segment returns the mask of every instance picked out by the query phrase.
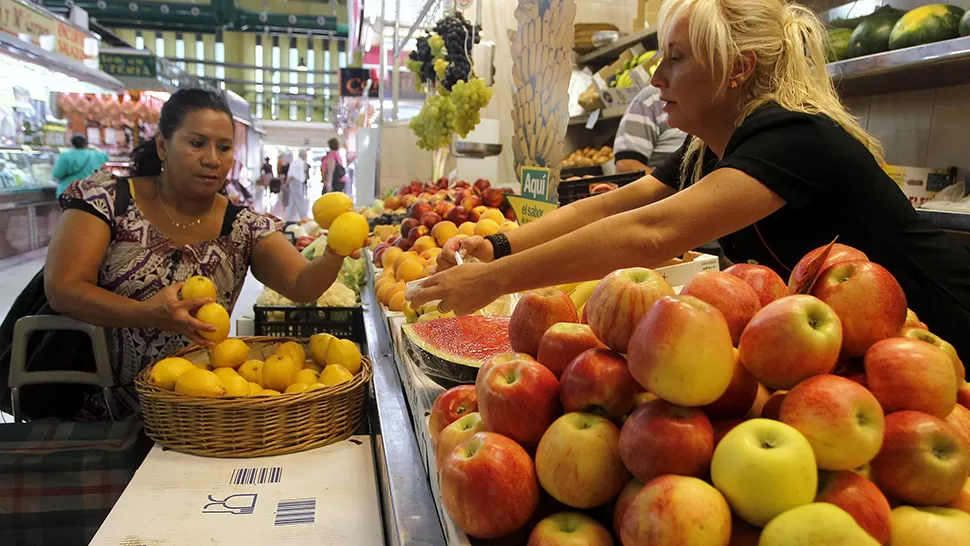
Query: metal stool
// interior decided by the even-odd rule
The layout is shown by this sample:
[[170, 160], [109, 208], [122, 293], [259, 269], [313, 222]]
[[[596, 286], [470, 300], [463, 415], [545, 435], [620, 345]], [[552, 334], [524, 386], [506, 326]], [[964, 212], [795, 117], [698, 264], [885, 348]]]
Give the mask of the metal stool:
[[[19, 399], [20, 387], [33, 384], [52, 383], [69, 383], [93, 385], [101, 387], [107, 409], [112, 420], [115, 420], [116, 410], [110, 389], [114, 384], [106, 338], [103, 328], [91, 325], [65, 316], [55, 315], [36, 315], [21, 318], [15, 323], [8, 384], [10, 389], [14, 423], [21, 421]], [[27, 344], [30, 333], [42, 330], [71, 330], [83, 332], [91, 338], [96, 367], [95, 373], [63, 370], [64, 371], [40, 371], [30, 372], [26, 371], [27, 355]]]

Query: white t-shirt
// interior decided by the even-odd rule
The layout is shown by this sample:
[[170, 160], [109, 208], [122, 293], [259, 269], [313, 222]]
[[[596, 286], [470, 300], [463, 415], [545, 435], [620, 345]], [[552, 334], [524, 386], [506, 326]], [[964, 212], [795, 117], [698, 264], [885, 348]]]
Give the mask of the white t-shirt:
[[287, 176], [288, 178], [292, 178], [301, 183], [306, 181], [307, 175], [306, 162], [299, 157], [295, 157], [290, 164]]

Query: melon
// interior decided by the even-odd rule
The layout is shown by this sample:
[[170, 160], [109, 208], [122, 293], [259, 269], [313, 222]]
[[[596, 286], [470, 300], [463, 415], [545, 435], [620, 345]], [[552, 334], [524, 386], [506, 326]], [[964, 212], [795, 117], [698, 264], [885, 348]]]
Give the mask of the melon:
[[890, 49], [897, 49], [936, 42], [958, 37], [960, 20], [964, 13], [964, 9], [953, 5], [943, 4], [931, 4], [916, 8], [908, 12], [897, 21], [890, 35], [889, 42]]
[[449, 387], [457, 384], [474, 383], [479, 369], [488, 359], [496, 355], [513, 352], [509, 341], [508, 330], [510, 317], [504, 316], [471, 315], [467, 316], [444, 318], [402, 325], [406, 352], [425, 373], [442, 386]]
[[964, 37], [970, 35], [970, 11], [966, 11], [960, 21], [959, 28], [959, 36]]
[[851, 58], [889, 51], [889, 37], [896, 23], [902, 15], [895, 13], [873, 15], [866, 19], [853, 30], [849, 39], [847, 55]]
[[840, 28], [833, 28], [828, 31], [827, 52], [827, 62], [836, 62], [847, 58], [847, 51], [849, 47], [849, 42], [852, 31], [848, 29]]

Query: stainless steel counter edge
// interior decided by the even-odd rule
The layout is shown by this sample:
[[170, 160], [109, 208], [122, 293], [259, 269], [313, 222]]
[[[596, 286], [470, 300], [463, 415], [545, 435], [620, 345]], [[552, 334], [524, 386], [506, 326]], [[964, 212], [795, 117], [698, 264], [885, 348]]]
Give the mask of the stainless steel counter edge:
[[402, 384], [395, 365], [393, 352], [388, 334], [372, 289], [374, 278], [368, 271], [368, 285], [361, 293], [369, 354], [373, 360], [374, 368], [373, 389], [374, 399], [369, 416], [381, 499], [385, 538], [388, 544], [394, 546], [444, 546], [446, 542], [410, 419]]

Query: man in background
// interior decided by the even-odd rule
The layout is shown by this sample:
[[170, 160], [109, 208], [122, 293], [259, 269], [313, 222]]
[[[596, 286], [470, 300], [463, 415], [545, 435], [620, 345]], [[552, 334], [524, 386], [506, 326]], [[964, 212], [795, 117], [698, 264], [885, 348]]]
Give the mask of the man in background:
[[58, 197], [63, 193], [72, 182], [86, 178], [99, 169], [110, 158], [105, 152], [88, 147], [87, 139], [82, 135], [76, 133], [71, 139], [72, 149], [59, 155], [52, 170], [52, 176], [59, 181], [56, 193]]
[[664, 112], [659, 89], [649, 85], [640, 91], [623, 116], [614, 143], [615, 160], [617, 173], [644, 171], [648, 174], [682, 146], [687, 135], [678, 129], [670, 127], [667, 123], [667, 116]]
[[287, 179], [288, 197], [285, 220], [289, 222], [298, 222], [308, 215], [308, 208], [306, 191], [306, 187], [308, 167], [306, 162], [307, 152], [305, 149], [301, 149], [291, 162], [286, 175]]

